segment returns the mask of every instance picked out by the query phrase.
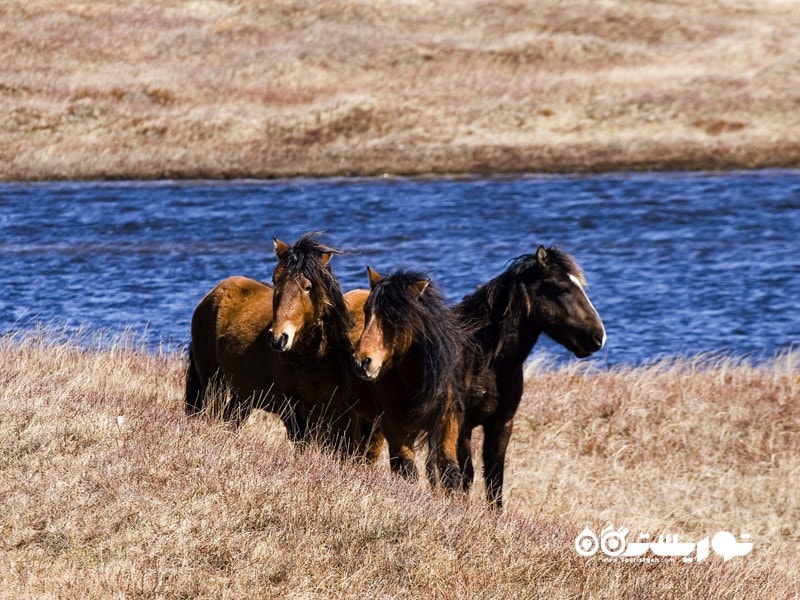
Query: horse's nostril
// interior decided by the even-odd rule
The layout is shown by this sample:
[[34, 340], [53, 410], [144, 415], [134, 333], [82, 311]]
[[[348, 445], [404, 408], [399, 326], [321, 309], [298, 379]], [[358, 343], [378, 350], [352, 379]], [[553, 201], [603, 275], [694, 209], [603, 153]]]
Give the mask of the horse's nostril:
[[286, 346], [288, 342], [288, 334], [284, 333], [276, 337], [273, 331], [269, 330], [270, 342], [274, 349], [279, 350], [283, 350]]
[[605, 337], [603, 332], [598, 332], [593, 335], [593, 340], [596, 344], [598, 348], [602, 347], [604, 342], [604, 337]]
[[365, 375], [368, 371], [369, 367], [371, 363], [371, 358], [367, 357], [360, 359], [354, 353], [352, 357], [352, 363], [356, 371], [361, 374]]

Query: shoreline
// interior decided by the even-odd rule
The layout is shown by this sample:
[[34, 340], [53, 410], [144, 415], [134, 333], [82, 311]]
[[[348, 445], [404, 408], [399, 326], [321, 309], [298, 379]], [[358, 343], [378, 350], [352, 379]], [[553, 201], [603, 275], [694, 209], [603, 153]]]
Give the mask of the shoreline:
[[[642, 358], [636, 362], [621, 362], [607, 363], [600, 357], [576, 359], [572, 356], [565, 358], [545, 350], [533, 350], [524, 362], [524, 373], [525, 381], [538, 375], [552, 375], [560, 371], [578, 372], [584, 376], [644, 372], [661, 369], [714, 369], [724, 365], [728, 368], [767, 369], [773, 368], [782, 361], [800, 362], [800, 343], [792, 342], [769, 351], [764, 348], [757, 352], [738, 352], [734, 349], [702, 350], [692, 353], [661, 354]], [[92, 328], [88, 324], [71, 327], [45, 326], [40, 328], [34, 321], [31, 326], [0, 331], [0, 345], [12, 347], [34, 343], [95, 353], [118, 349], [141, 354], [155, 359], [178, 360], [185, 362], [190, 339], [148, 338], [146, 332], [138, 331], [127, 325], [116, 328]]]
[[440, 180], [509, 179], [545, 176], [553, 177], [658, 174], [693, 175], [702, 174], [719, 175], [775, 171], [789, 172], [800, 171], [800, 151], [798, 156], [790, 160], [770, 161], [751, 163], [726, 163], [719, 161], [676, 161], [648, 163], [630, 163], [620, 162], [613, 165], [601, 164], [571, 168], [554, 165], [550, 168], [534, 167], [530, 168], [485, 170], [441, 170], [437, 171], [391, 170], [376, 169], [360, 171], [356, 169], [348, 169], [312, 172], [302, 171], [249, 172], [245, 171], [237, 172], [194, 169], [186, 169], [157, 173], [140, 173], [123, 171], [116, 174], [75, 176], [57, 174], [19, 178], [8, 178], [0, 174], [0, 185], [16, 184], [81, 183], [142, 183], [177, 182], [181, 183], [198, 182], [251, 182], [255, 183], [306, 180], [314, 181], [335, 180], [388, 180], [401, 179], [431, 181]]

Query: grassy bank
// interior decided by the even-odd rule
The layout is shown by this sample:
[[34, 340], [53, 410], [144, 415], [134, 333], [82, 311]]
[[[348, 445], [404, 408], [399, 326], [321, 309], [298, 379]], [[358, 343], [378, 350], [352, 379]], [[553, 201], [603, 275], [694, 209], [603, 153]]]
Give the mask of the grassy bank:
[[[124, 346], [83, 351], [72, 342], [32, 335], [0, 340], [0, 597], [34, 597], [524, 597], [583, 598], [796, 597], [800, 511], [796, 480], [800, 464], [800, 356], [795, 352], [759, 369], [729, 361], [683, 361], [629, 370], [586, 372], [576, 367], [547, 372], [532, 370], [511, 447], [508, 513], [501, 517], [483, 510], [477, 489], [468, 503], [440, 497], [390, 477], [386, 463], [376, 467], [342, 465], [315, 451], [294, 451], [273, 419], [260, 413], [240, 431], [184, 417], [181, 407], [183, 361], [175, 355], [153, 356]], [[714, 554], [704, 563], [618, 564], [580, 558], [571, 545], [585, 524], [598, 531], [609, 521], [653, 534], [678, 532], [691, 541], [722, 529], [753, 534], [754, 552], [724, 564]]]
[[581, 0], [521, 3], [507, 0], [423, 2], [413, 0], [258, 1], [99, 0], [87, 3], [56, 0], [7, 0], [0, 9], [0, 180], [69, 178], [254, 177], [348, 174], [739, 168], [800, 165], [800, 34], [800, 4], [780, 1], [723, 0], [712, 4], [679, 0], [633, 2]]

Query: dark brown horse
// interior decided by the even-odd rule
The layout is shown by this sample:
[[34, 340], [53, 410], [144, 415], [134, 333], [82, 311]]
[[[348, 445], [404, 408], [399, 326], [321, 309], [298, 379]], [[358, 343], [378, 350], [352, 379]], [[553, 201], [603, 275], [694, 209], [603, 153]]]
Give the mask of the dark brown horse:
[[[269, 333], [272, 348], [282, 354], [281, 393], [297, 400], [297, 412], [304, 420], [298, 419], [303, 439], [313, 439], [328, 447], [335, 447], [347, 455], [365, 455], [373, 463], [379, 453], [382, 438], [375, 436], [371, 448], [369, 443], [373, 430], [372, 422], [360, 416], [352, 409], [356, 401], [350, 392], [355, 377], [351, 367], [352, 338], [358, 338], [363, 321], [354, 317], [330, 264], [332, 256], [341, 251], [319, 243], [316, 233], [303, 236], [291, 246], [275, 239], [275, 251], [278, 261], [273, 273], [274, 292], [272, 310], [274, 317]], [[349, 294], [352, 302], [367, 295], [364, 290]]]
[[359, 403], [359, 410], [369, 418], [378, 419], [389, 446], [391, 471], [413, 481], [418, 477], [415, 462], [415, 444], [421, 433], [427, 435], [444, 487], [451, 490], [461, 486], [461, 475], [458, 467], [456, 449], [461, 409], [460, 379], [463, 338], [452, 313], [448, 310], [439, 291], [424, 274], [400, 270], [384, 278], [368, 267], [371, 290], [364, 304], [365, 325], [353, 355], [353, 363], [359, 376], [370, 383]]
[[471, 485], [474, 475], [471, 453], [472, 429], [482, 425], [484, 432], [483, 455], [483, 473], [488, 501], [494, 507], [501, 508], [505, 458], [515, 415], [523, 392], [523, 364], [542, 332], [546, 334], [581, 359], [601, 349], [605, 343], [606, 333], [602, 322], [586, 293], [584, 275], [572, 257], [554, 246], [548, 249], [540, 246], [535, 254], [523, 255], [514, 260], [505, 272], [481, 286], [453, 309], [453, 313], [469, 335], [469, 341], [465, 347], [465, 368], [463, 382], [465, 392], [465, 412], [458, 442], [458, 454], [465, 491]]
[[[355, 291], [348, 295], [356, 301], [358, 316], [351, 315], [329, 262], [336, 249], [320, 244], [313, 233], [302, 237], [293, 247], [275, 239], [275, 251], [279, 260], [273, 272], [275, 287], [243, 277], [232, 277], [223, 281], [201, 300], [193, 316], [189, 363], [187, 370], [185, 407], [188, 415], [203, 411], [208, 388], [216, 383], [231, 390], [222, 418], [241, 424], [255, 407], [279, 414], [285, 425], [290, 439], [296, 442], [314, 440], [347, 453], [363, 453], [372, 425], [349, 410], [348, 381], [355, 378], [350, 363], [353, 339], [358, 337], [364, 319], [360, 314], [367, 290]], [[368, 459], [374, 461], [379, 452], [382, 438], [375, 436]]]

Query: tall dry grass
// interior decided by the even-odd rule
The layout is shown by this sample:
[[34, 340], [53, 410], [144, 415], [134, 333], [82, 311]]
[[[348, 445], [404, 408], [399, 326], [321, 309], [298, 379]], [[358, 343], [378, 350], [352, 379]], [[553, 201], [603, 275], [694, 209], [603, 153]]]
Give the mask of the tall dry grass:
[[[511, 448], [507, 514], [500, 516], [483, 509], [478, 488], [468, 502], [439, 496], [390, 476], [386, 465], [371, 467], [340, 463], [314, 450], [295, 451], [275, 421], [260, 414], [237, 433], [218, 423], [186, 419], [181, 409], [183, 359], [173, 353], [148, 354], [129, 344], [87, 346], [45, 332], [0, 338], [0, 596], [8, 598], [344, 597], [631, 598], [797, 597], [800, 446], [800, 356], [796, 351], [758, 368], [729, 359], [676, 361], [642, 368], [592, 372], [580, 367], [544, 370], [532, 368]], [[724, 564], [715, 555], [702, 564], [627, 564], [580, 558], [571, 547], [577, 532], [588, 524], [597, 531], [609, 521], [653, 534], [679, 533], [692, 540], [722, 529], [753, 534], [754, 552]]]
[[722, 0], [718, 2], [591, 0], [498, 1], [336, 0], [329, 1], [177, 0], [6, 0], [0, 6], [0, 179], [226, 177], [319, 174], [756, 167], [800, 165], [800, 88], [800, 4], [778, 0]]

